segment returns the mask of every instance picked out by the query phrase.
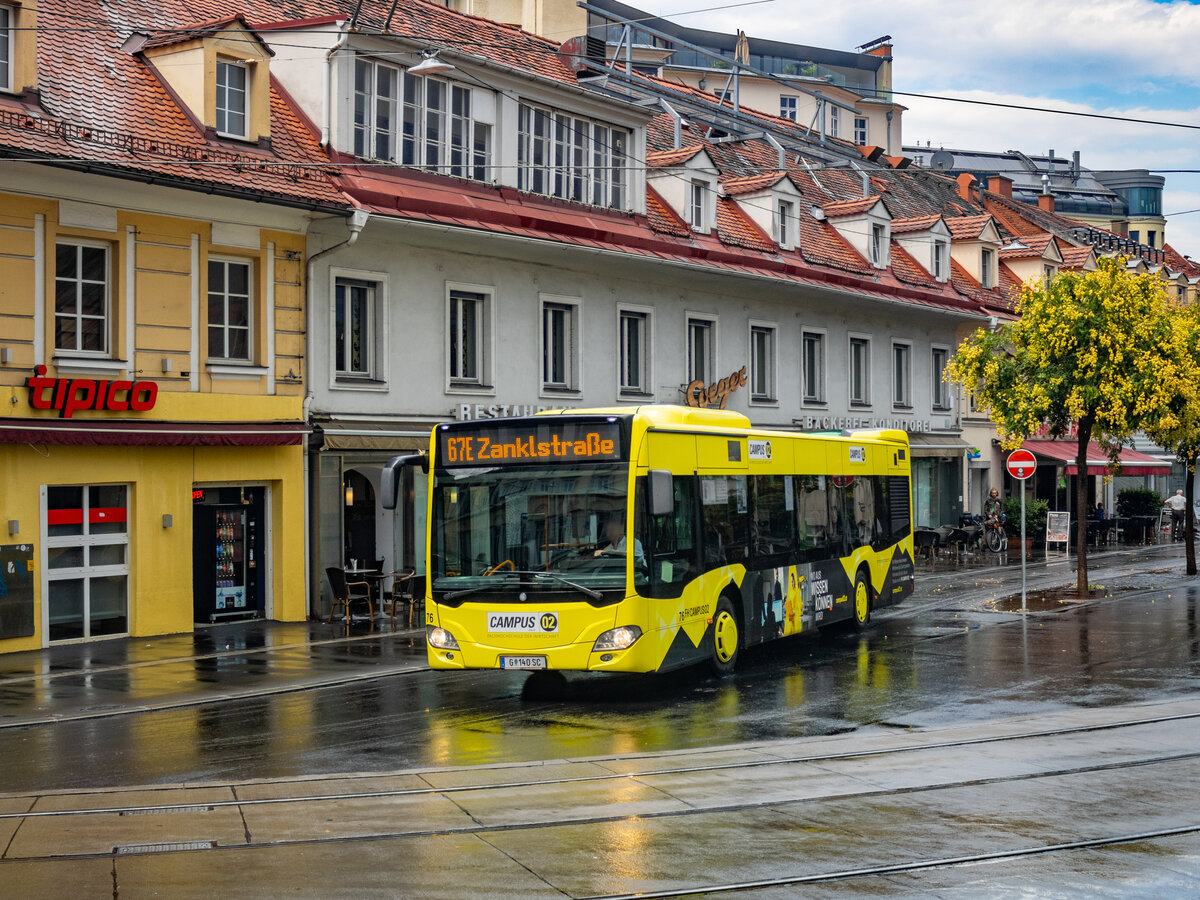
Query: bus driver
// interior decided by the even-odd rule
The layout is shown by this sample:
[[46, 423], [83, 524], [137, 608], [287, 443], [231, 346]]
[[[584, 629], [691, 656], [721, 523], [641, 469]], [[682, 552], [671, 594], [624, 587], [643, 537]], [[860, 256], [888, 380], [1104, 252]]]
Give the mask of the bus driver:
[[[616, 512], [608, 518], [605, 528], [605, 539], [606, 543], [595, 551], [594, 556], [598, 556], [613, 554], [625, 555], [627, 551], [623, 512]], [[641, 542], [635, 538], [633, 542], [634, 563], [643, 567], [646, 563]]]

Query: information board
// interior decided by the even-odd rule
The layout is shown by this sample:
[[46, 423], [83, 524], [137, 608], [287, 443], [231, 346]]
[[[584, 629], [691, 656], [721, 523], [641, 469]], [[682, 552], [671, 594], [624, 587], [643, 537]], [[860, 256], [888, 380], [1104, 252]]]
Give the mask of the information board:
[[34, 600], [34, 545], [30, 544], [0, 545], [0, 639], [32, 636], [35, 631]]
[[1069, 539], [1070, 513], [1066, 511], [1052, 511], [1047, 513], [1045, 544], [1058, 543], [1068, 544]]
[[619, 424], [605, 420], [593, 422], [565, 421], [548, 418], [537, 421], [522, 420], [515, 423], [471, 423], [471, 427], [449, 426], [438, 430], [437, 465], [445, 467], [622, 460], [622, 449]]

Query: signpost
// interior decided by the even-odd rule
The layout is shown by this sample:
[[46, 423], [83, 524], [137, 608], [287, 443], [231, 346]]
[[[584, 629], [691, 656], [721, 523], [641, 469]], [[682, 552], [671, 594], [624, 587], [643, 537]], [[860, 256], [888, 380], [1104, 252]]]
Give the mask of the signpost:
[[1019, 449], [1011, 453], [1006, 462], [1006, 467], [1010, 475], [1021, 483], [1021, 499], [1020, 504], [1021, 530], [1020, 534], [1021, 542], [1022, 608], [1023, 615], [1027, 610], [1026, 568], [1025, 490], [1024, 481], [1032, 475], [1036, 468], [1036, 459], [1030, 451], [1023, 449]]

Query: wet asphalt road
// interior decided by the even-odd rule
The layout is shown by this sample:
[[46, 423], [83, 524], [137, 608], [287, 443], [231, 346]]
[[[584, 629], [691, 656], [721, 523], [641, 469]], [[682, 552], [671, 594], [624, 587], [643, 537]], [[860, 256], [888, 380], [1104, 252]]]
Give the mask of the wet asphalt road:
[[[802, 637], [747, 652], [735, 676], [720, 681], [693, 670], [653, 678], [574, 675], [562, 696], [539, 697], [524, 674], [490, 672], [448, 673], [419, 672], [271, 696], [0, 731], [3, 790], [11, 792], [205, 780], [270, 778], [660, 751], [836, 733], [866, 728], [899, 728], [974, 721], [1081, 706], [1091, 707], [1160, 699], [1195, 691], [1200, 680], [1200, 586], [1181, 582], [1176, 565], [1168, 574], [1127, 579], [1127, 590], [1110, 599], [1029, 616], [997, 612], [985, 599], [996, 594], [986, 577], [972, 584], [971, 572], [925, 578], [916, 596], [897, 609], [878, 614], [868, 631]], [[423, 654], [396, 637], [392, 653]]]

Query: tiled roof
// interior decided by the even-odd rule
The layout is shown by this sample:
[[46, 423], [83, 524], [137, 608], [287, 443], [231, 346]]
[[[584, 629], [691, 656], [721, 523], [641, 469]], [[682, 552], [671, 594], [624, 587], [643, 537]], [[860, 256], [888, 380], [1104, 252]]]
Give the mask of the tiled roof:
[[780, 172], [769, 172], [758, 175], [722, 178], [721, 183], [722, 189], [731, 196], [738, 196], [768, 189], [789, 177], [785, 174]]
[[878, 196], [874, 196], [862, 197], [825, 204], [822, 209], [827, 218], [837, 218], [862, 214], [871, 209], [883, 199]]
[[993, 218], [988, 214], [958, 217], [947, 217], [946, 222], [953, 240], [971, 240], [980, 237], [986, 226]]
[[722, 242], [731, 245], [771, 253], [777, 251], [777, 245], [766, 235], [742, 212], [735, 202], [720, 196], [717, 200], [717, 224], [719, 236]]
[[646, 156], [647, 165], [651, 167], [668, 167], [678, 165], [689, 160], [705, 149], [700, 145], [692, 145], [676, 149], [652, 151], [648, 152]]
[[1080, 247], [1060, 247], [1063, 258], [1062, 267], [1068, 269], [1080, 269], [1094, 253], [1093, 247], [1087, 246], [1082, 246]]
[[1182, 271], [1192, 277], [1200, 275], [1200, 265], [1184, 256], [1177, 251], [1169, 244], [1164, 244], [1162, 250], [1164, 259], [1171, 268], [1178, 271]]
[[1019, 236], [1019, 243], [1024, 245], [1024, 248], [1007, 246], [1000, 249], [999, 256], [1001, 260], [1014, 259], [1040, 258], [1045, 254], [1051, 243], [1055, 240], [1052, 235], [1044, 233], [1038, 234], [1028, 234]]
[[690, 238], [692, 233], [690, 226], [680, 217], [674, 213], [658, 192], [652, 187], [647, 187], [647, 214], [650, 226], [655, 231], [680, 237]]
[[894, 235], [926, 231], [932, 228], [943, 217], [938, 214], [902, 219], [893, 219], [890, 226], [891, 234]]
[[890, 256], [892, 271], [898, 279], [907, 283], [925, 286], [933, 281], [932, 275], [910, 254], [898, 243], [891, 244]]
[[[143, 49], [154, 49], [173, 45], [189, 41], [211, 37], [230, 30], [230, 26], [239, 25], [243, 29], [254, 32], [240, 13], [235, 15], [197, 24], [162, 30], [148, 37], [143, 45]], [[260, 48], [272, 56], [274, 52], [254, 33], [255, 39]]]

